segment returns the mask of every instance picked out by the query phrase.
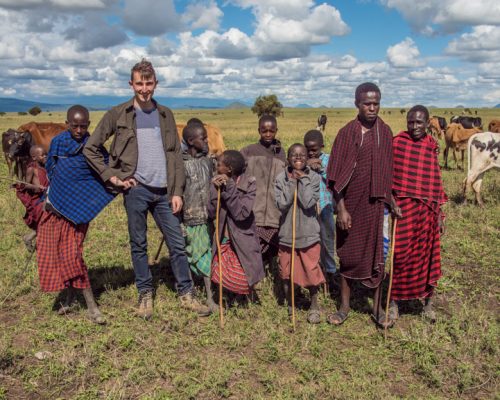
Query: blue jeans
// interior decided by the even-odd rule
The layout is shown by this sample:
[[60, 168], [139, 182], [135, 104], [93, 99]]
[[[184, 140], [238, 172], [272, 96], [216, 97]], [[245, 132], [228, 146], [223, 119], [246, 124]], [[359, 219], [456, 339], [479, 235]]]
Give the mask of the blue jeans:
[[185, 250], [185, 241], [182, 235], [179, 218], [172, 213], [166, 189], [151, 188], [140, 184], [124, 193], [124, 203], [128, 218], [128, 226], [130, 241], [132, 261], [134, 268], [137, 290], [141, 292], [153, 290], [152, 276], [148, 262], [147, 249], [147, 219], [148, 211], [152, 214], [157, 226], [161, 231], [168, 247], [170, 258], [170, 263], [176, 282], [176, 288], [179, 295], [183, 295], [193, 290], [193, 283]]
[[321, 245], [320, 260], [322, 266], [327, 273], [336, 273], [336, 264], [334, 259], [335, 249], [334, 243], [335, 239], [335, 227], [333, 205], [328, 205], [324, 207], [319, 216]]

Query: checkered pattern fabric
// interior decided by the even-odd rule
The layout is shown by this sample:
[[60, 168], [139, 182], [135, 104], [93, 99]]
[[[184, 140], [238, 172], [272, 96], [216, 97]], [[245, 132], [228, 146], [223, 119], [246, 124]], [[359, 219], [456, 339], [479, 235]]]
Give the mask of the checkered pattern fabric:
[[186, 252], [191, 270], [198, 276], [210, 276], [211, 268], [212, 250], [212, 246], [209, 233], [208, 226], [207, 224], [200, 224], [202, 225], [190, 226], [185, 226], [187, 234], [186, 241]]
[[[88, 223], [97, 216], [100, 211], [116, 196], [107, 191], [96, 173], [89, 167], [85, 158], [81, 152], [89, 136], [88, 133], [80, 143], [73, 139], [69, 131], [65, 131], [54, 138], [51, 143], [47, 160], [46, 167], [50, 182], [48, 194], [48, 199], [57, 212], [76, 225]], [[106, 162], [108, 161], [108, 154], [102, 149]]]
[[82, 289], [91, 287], [86, 266], [83, 260], [83, 244], [89, 224], [75, 225], [65, 219], [48, 212], [44, 212], [40, 221], [37, 232], [37, 258], [40, 284], [42, 291], [48, 292], [59, 291], [71, 286], [75, 288]]

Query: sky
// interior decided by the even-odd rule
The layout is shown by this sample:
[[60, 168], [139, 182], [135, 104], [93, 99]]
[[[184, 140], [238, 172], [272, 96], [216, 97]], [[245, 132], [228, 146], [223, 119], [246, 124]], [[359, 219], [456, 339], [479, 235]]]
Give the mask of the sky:
[[252, 102], [259, 95], [275, 93], [284, 105], [308, 104], [314, 106], [352, 107], [355, 87], [365, 81], [377, 82], [382, 92], [382, 105], [388, 107], [410, 106], [416, 104], [449, 107], [457, 105], [487, 107], [500, 104], [500, 0], [345, 0], [321, 2], [313, 0], [209, 0], [199, 1], [165, 0], [0, 0], [0, 96], [50, 102], [99, 96], [128, 96], [132, 94], [129, 84], [130, 68], [144, 56], [154, 64], [159, 82], [155, 95], [166, 97], [188, 97], [232, 99]]

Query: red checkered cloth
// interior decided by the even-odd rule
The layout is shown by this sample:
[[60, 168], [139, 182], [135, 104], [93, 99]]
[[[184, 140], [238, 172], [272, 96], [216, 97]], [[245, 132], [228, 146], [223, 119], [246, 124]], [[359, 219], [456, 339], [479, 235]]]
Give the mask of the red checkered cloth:
[[[232, 247], [230, 241], [221, 243], [222, 271], [222, 283], [224, 288], [234, 293], [247, 295], [251, 292], [245, 272], [238, 258], [236, 253]], [[219, 269], [218, 256], [216, 252], [212, 262], [212, 270], [211, 279], [214, 283], [219, 284]]]
[[[22, 184], [16, 185], [16, 195], [21, 202], [26, 207], [26, 212], [22, 219], [30, 229], [36, 230], [43, 212], [43, 204], [42, 197], [45, 193], [41, 192], [36, 192], [27, 188]], [[49, 182], [45, 168], [39, 166], [38, 163], [33, 162], [28, 165], [28, 168], [34, 168], [41, 186], [48, 188]]]
[[391, 298], [395, 300], [407, 300], [431, 297], [441, 275], [440, 233], [438, 221], [439, 217], [436, 208], [430, 207], [428, 202], [407, 197], [408, 198], [397, 199], [398, 206], [402, 209], [403, 218], [398, 219], [395, 242], [393, 282]]
[[440, 234], [439, 224], [440, 212], [440, 205], [447, 201], [447, 196], [444, 192], [438, 160], [438, 144], [429, 134], [418, 140], [413, 140], [407, 132], [401, 132], [394, 138], [393, 147], [394, 157], [393, 188], [397, 204], [401, 208], [403, 217], [398, 220], [395, 240], [393, 288], [391, 297], [395, 300], [406, 300], [430, 297], [441, 275]]
[[88, 224], [75, 225], [68, 221], [49, 212], [44, 212], [40, 221], [37, 232], [37, 256], [39, 276], [41, 289], [46, 292], [60, 291], [69, 286], [80, 289], [90, 288], [90, 283], [87, 268], [83, 260], [83, 244], [88, 228]]
[[411, 197], [421, 199], [427, 199], [442, 204], [447, 201], [447, 197], [444, 191], [438, 159], [439, 147], [435, 139], [429, 135], [425, 135], [422, 139], [415, 141], [411, 137], [407, 132], [401, 132], [393, 139], [393, 154], [394, 158], [393, 167], [393, 191], [396, 196], [401, 197]]

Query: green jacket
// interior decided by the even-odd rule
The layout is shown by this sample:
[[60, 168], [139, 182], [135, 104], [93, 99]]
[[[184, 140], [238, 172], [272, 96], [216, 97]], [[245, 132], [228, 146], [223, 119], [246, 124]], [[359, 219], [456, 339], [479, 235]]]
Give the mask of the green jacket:
[[[84, 148], [83, 152], [89, 164], [100, 176], [103, 182], [107, 182], [112, 176], [117, 176], [120, 180], [133, 176], [136, 170], [138, 157], [138, 149], [137, 145], [135, 111], [132, 99], [114, 107], [105, 114], [88, 140]], [[182, 196], [185, 183], [185, 176], [180, 143], [174, 118], [171, 109], [155, 103], [159, 113], [160, 125], [164, 150], [166, 155], [168, 192], [170, 196]], [[109, 150], [109, 165], [105, 163], [102, 153], [99, 149], [112, 135], [113, 137]]]

